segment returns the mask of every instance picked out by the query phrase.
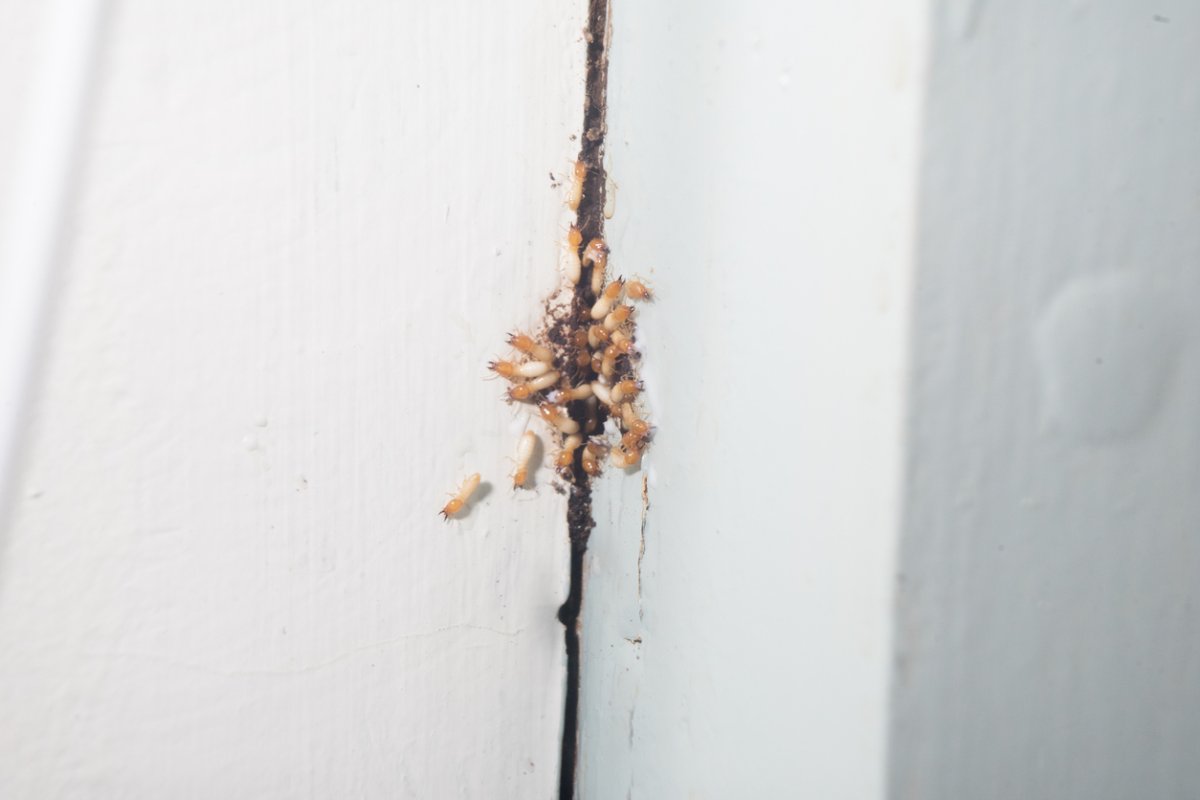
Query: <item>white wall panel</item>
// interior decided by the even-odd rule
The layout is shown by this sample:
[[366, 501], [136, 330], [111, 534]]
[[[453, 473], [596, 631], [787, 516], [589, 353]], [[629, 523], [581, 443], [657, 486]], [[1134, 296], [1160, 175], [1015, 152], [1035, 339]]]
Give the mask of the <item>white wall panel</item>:
[[923, 150], [904, 533], [901, 549], [891, 783], [896, 798], [1122, 799], [1200, 797], [1198, 659], [1200, 430], [1195, 308], [1200, 292], [1200, 83], [1200, 10], [1189, 2], [975, 2], [967, 18], [953, 13], [933, 19]]
[[916, 143], [925, 23], [922, 3], [619, 3], [614, 6], [607, 145], [618, 193], [609, 231], [615, 272], [648, 276], [660, 300], [640, 314], [648, 413], [658, 429], [642, 475], [606, 475], [597, 490], [584, 600], [580, 794], [585, 798], [875, 798], [883, 793], [893, 556], [899, 521], [903, 379], [914, 218]]
[[[95, 116], [85, 135], [86, 179], [77, 189], [77, 213], [17, 505], [0, 564], [0, 791], [3, 797], [550, 797], [556, 792], [564, 649], [555, 610], [566, 594], [565, 503], [539, 471], [536, 491], [513, 495], [507, 485], [508, 458], [525, 418], [500, 404], [501, 386], [481, 381], [508, 328], [535, 322], [540, 299], [554, 284], [564, 209], [547, 173], [564, 171], [575, 152], [582, 105], [584, 7], [580, 3], [180, 2], [121, 2], [109, 27]], [[447, 525], [435, 516], [456, 482], [475, 470], [491, 485], [467, 517]]]

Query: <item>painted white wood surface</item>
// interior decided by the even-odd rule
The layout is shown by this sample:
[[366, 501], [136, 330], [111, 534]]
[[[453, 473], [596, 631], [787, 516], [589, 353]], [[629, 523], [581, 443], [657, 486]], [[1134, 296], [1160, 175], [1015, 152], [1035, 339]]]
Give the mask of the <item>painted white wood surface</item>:
[[660, 427], [644, 465], [649, 508], [643, 512], [642, 475], [606, 475], [597, 490], [584, 603], [580, 789], [583, 798], [876, 798], [883, 793], [893, 554], [900, 516], [903, 370], [912, 251], [917, 118], [922, 80], [923, 3], [868, 0], [837, 5], [713, 2], [615, 5], [607, 145], [618, 195], [609, 229], [614, 271], [649, 276], [661, 298], [639, 321], [650, 419]]
[[[555, 794], [564, 672], [562, 634], [554, 613], [567, 592], [564, 503], [539, 472], [536, 492], [513, 495], [506, 486], [509, 456], [525, 417], [500, 404], [501, 386], [481, 380], [508, 327], [535, 322], [539, 300], [554, 285], [563, 207], [547, 175], [569, 164], [582, 109], [583, 3], [181, 2], [126, 0], [110, 23], [69, 250], [17, 504], [0, 569], [0, 797], [160, 798], [165, 797], [551, 797]], [[477, 470], [492, 487], [464, 520], [446, 526], [435, 514], [456, 482]]]
[[896, 799], [1200, 798], [1200, 682], [1200, 548], [1200, 445], [1196, 307], [1200, 283], [1200, 8], [1190, 2], [1014, 2], [947, 3], [951, 15], [934, 17], [923, 150], [904, 533], [900, 564], [891, 787]]

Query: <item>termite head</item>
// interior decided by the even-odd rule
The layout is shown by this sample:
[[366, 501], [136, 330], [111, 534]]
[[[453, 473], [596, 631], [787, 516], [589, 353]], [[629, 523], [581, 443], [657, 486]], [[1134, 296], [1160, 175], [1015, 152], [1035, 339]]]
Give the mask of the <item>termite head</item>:
[[519, 384], [511, 387], [506, 391], [509, 399], [515, 401], [527, 401], [532, 397], [533, 392], [527, 384]]
[[597, 237], [589, 241], [584, 251], [582, 258], [583, 265], [587, 265], [594, 264], [603, 269], [605, 265], [609, 249], [605, 242], [602, 238]]
[[514, 362], [499, 360], [501, 361], [492, 361], [487, 364], [488, 369], [505, 378], [512, 378], [516, 376], [516, 370]]
[[653, 294], [649, 287], [641, 281], [634, 279], [626, 283], [625, 288], [626, 296], [633, 300], [642, 301], [649, 301], [653, 299]]
[[561, 469], [568, 469], [574, 464], [574, 454], [583, 441], [580, 435], [571, 435], [564, 439], [562, 450], [557, 454], [555, 462], [556, 466]]
[[582, 243], [582, 233], [576, 225], [571, 225], [568, 234], [568, 242], [571, 247], [578, 249]]

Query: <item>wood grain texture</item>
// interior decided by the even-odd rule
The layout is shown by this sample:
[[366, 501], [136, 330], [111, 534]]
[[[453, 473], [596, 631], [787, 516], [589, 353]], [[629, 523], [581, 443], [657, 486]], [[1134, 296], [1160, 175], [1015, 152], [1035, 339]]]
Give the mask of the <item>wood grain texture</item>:
[[[536, 323], [542, 298], [554, 285], [564, 210], [547, 172], [564, 172], [574, 155], [582, 105], [584, 3], [195, 3], [128, 0], [112, 22], [96, 118], [86, 140], [89, 165], [16, 514], [0, 567], [0, 795], [7, 797], [552, 797], [556, 784], [563, 673], [562, 635], [554, 614], [566, 591], [565, 504], [541, 469], [533, 492], [511, 493], [507, 460], [527, 417], [500, 404], [501, 385], [481, 380], [508, 327]], [[465, 519], [446, 525], [436, 515], [448, 491], [473, 470], [489, 485]]]

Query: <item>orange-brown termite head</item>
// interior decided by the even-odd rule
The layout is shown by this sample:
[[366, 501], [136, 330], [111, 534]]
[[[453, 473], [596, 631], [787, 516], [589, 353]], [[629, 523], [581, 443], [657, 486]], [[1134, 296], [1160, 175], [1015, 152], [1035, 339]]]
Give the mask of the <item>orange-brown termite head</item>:
[[570, 468], [574, 462], [574, 453], [582, 443], [582, 437], [578, 435], [571, 435], [564, 439], [562, 450], [557, 454], [555, 463], [557, 468], [564, 469]]
[[527, 401], [533, 396], [534, 392], [530, 388], [528, 384], [517, 384], [508, 389], [507, 394], [510, 400], [517, 401]]
[[575, 361], [576, 365], [581, 368], [585, 368], [589, 366], [591, 362], [591, 356], [585, 349], [576, 354]]
[[567, 199], [567, 206], [573, 211], [578, 209], [582, 198], [584, 186], [587, 174], [587, 166], [583, 160], [577, 160], [574, 165], [572, 174], [572, 178]]
[[612, 388], [611, 393], [611, 397], [614, 402], [621, 402], [626, 398], [634, 396], [641, 391], [642, 385], [640, 381], [627, 378], [616, 383]]
[[574, 331], [571, 336], [573, 344], [578, 348], [583, 348], [587, 346], [588, 342], [588, 336], [587, 331], [580, 329]]
[[619, 299], [623, 290], [624, 283], [619, 279], [608, 284], [600, 294], [590, 311], [590, 315], [593, 320], [602, 320], [608, 315], [613, 306]]
[[516, 332], [509, 334], [507, 342], [516, 349], [531, 356], [538, 361], [553, 365], [553, 355], [549, 349], [539, 344], [531, 337], [523, 333]]
[[581, 465], [585, 473], [590, 476], [594, 477], [600, 474], [601, 470], [600, 465], [600, 458], [603, 456], [605, 448], [600, 444], [593, 442], [589, 442], [583, 449], [581, 455]]
[[625, 288], [626, 296], [633, 300], [642, 301], [649, 301], [653, 299], [653, 293], [646, 284], [639, 280], [634, 279], [627, 282]]
[[621, 404], [620, 408], [622, 428], [626, 431], [636, 434], [639, 439], [648, 435], [650, 431], [650, 426], [646, 421], [638, 417], [631, 403], [627, 402]]
[[488, 368], [504, 378], [511, 380], [522, 378], [536, 377], [544, 374], [550, 369], [549, 365], [541, 361], [534, 361], [519, 363], [510, 361], [498, 360], [489, 362]]
[[642, 455], [642, 449], [635, 447], [630, 449], [623, 445], [618, 447], [613, 448], [611, 452], [611, 460], [614, 465], [620, 468], [630, 468], [636, 466], [640, 462]]
[[527, 430], [519, 440], [515, 460], [515, 468], [513, 474], [513, 485], [514, 489], [523, 487], [527, 483], [529, 464], [535, 448], [537, 438], [533, 432]]
[[625, 305], [619, 305], [604, 317], [603, 327], [610, 332], [617, 330], [621, 326], [628, 320], [632, 312], [632, 307]]
[[468, 477], [463, 483], [456, 493], [440, 512], [444, 519], [448, 521], [450, 517], [456, 515], [463, 508], [470, 497], [479, 486], [481, 477], [479, 473], [475, 473]]

